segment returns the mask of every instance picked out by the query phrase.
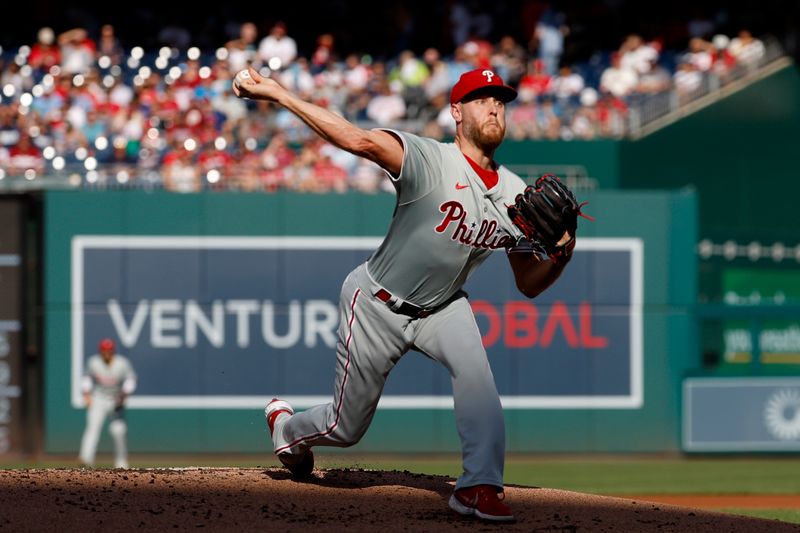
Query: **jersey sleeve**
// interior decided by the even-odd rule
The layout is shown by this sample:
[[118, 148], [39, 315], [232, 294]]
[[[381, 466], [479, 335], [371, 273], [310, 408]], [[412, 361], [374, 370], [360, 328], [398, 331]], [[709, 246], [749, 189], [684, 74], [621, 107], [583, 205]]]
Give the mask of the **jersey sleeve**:
[[426, 195], [437, 185], [442, 178], [442, 156], [440, 144], [432, 139], [423, 138], [413, 134], [389, 129], [383, 129], [399, 138], [403, 145], [403, 159], [400, 173], [396, 176], [389, 174], [390, 178], [398, 193], [398, 201], [400, 205], [410, 203]]
[[126, 395], [130, 395], [135, 391], [137, 384], [137, 377], [132, 365], [129, 360], [125, 359], [125, 372], [123, 373], [122, 392]]
[[94, 357], [91, 357], [86, 361], [82, 377], [80, 383], [82, 393], [91, 393], [95, 386], [95, 382]]

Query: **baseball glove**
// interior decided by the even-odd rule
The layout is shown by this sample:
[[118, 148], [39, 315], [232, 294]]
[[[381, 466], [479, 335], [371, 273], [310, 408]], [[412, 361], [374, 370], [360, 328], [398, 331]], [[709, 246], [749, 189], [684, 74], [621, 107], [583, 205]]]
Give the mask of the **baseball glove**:
[[[538, 178], [535, 185], [526, 187], [524, 192], [517, 195], [514, 204], [508, 207], [508, 213], [512, 221], [523, 233], [527, 240], [540, 244], [548, 255], [554, 258], [571, 255], [575, 240], [578, 215], [593, 221], [592, 217], [582, 214], [581, 209], [586, 203], [578, 204], [574, 195], [554, 174], [545, 174]], [[562, 239], [566, 231], [571, 237], [566, 243], [558, 244]]]

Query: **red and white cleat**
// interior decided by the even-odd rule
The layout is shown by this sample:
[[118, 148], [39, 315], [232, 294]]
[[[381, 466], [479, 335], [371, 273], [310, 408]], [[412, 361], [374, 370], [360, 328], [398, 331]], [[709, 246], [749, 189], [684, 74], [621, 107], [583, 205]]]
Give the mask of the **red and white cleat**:
[[[465, 488], [454, 491], [449, 500], [449, 506], [455, 511], [463, 515], [473, 515], [485, 520], [501, 522], [511, 522], [515, 520], [510, 507], [504, 503], [498, 495], [498, 491], [496, 487], [489, 485], [479, 485]], [[504, 494], [501, 490], [500, 494]]]
[[[310, 448], [301, 455], [284, 453], [278, 455], [279, 460], [290, 472], [294, 478], [299, 479], [309, 477], [313, 471], [314, 465], [314, 456]], [[278, 399], [274, 399], [265, 407], [265, 415], [271, 436], [273, 435], [276, 421], [281, 416], [291, 417], [295, 412], [287, 402]]]

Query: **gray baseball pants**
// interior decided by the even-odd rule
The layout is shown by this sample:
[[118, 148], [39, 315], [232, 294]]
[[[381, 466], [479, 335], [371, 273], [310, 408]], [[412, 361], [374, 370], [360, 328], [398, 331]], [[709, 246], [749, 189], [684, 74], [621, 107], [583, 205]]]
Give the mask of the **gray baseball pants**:
[[393, 311], [374, 295], [382, 288], [370, 278], [365, 262], [351, 272], [345, 280], [341, 291], [335, 387], [333, 401], [276, 421], [273, 441], [275, 453], [299, 454], [315, 445], [347, 447], [357, 443], [365, 433], [373, 417], [388, 374], [403, 355], [412, 348], [421, 351], [444, 366], [451, 374], [456, 422], [462, 445], [463, 473], [457, 481], [456, 488], [485, 484], [503, 487], [505, 433], [502, 407], [478, 328], [468, 300], [463, 297], [455, 299], [447, 306], [424, 318], [413, 318]]

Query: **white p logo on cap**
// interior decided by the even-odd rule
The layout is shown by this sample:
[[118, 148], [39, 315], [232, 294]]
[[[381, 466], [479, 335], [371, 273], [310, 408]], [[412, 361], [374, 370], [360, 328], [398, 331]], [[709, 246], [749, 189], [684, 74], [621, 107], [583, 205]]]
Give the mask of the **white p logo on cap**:
[[481, 74], [487, 78], [487, 83], [491, 83], [493, 78], [496, 74], [490, 70], [483, 70]]

